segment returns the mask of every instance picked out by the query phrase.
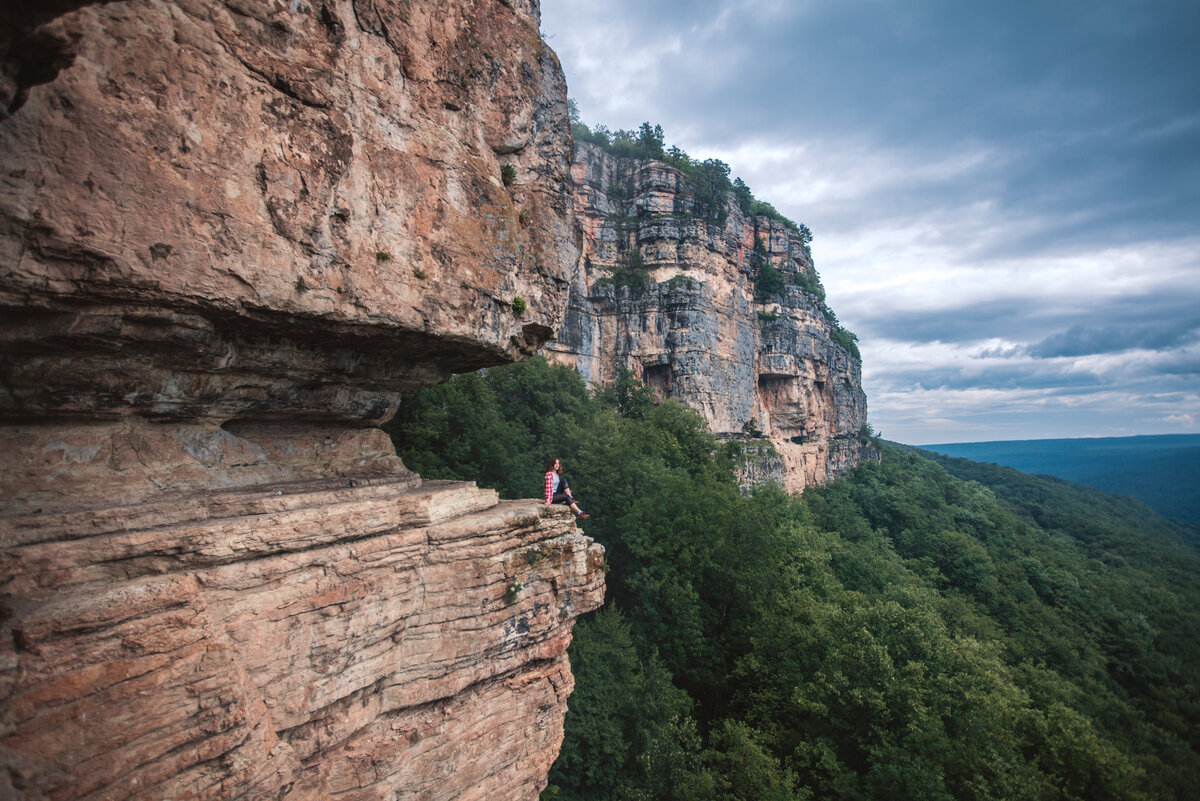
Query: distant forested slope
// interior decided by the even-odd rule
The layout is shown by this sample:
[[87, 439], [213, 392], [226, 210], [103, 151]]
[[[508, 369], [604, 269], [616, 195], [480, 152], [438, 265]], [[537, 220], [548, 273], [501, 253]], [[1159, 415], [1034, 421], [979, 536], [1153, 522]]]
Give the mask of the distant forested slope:
[[[590, 518], [582, 527], [608, 549], [608, 606], [578, 621], [570, 654], [576, 680], [562, 751], [543, 798], [783, 801], [790, 799], [1195, 799], [1200, 762], [1200, 564], [1185, 527], [1091, 491], [984, 465], [966, 481], [914, 450], [881, 443], [883, 459], [798, 499], [770, 486], [744, 499], [731, 475], [737, 446], [718, 444], [695, 413], [671, 400], [658, 405], [628, 377], [594, 398], [574, 372], [535, 361], [461, 377], [407, 400], [391, 429], [404, 461], [427, 477], [476, 479], [510, 495], [537, 496], [545, 458], [560, 456]], [[946, 462], [964, 476], [970, 465]]]
[[1012, 467], [1027, 473], [1052, 475], [1111, 493], [1136, 497], [1162, 514], [1200, 525], [1200, 435], [1162, 435], [1115, 438], [1030, 440], [926, 445], [921, 448], [941, 454]]

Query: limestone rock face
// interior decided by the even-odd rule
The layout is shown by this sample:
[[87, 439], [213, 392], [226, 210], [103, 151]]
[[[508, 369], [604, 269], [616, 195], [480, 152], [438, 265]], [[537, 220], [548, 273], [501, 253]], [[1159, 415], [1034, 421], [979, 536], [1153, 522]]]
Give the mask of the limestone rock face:
[[[866, 421], [866, 399], [861, 387], [861, 361], [836, 340], [837, 330], [818, 299], [794, 282], [759, 301], [754, 285], [763, 264], [816, 287], [816, 273], [808, 250], [797, 234], [770, 217], [747, 218], [733, 202], [723, 226], [707, 222], [693, 213], [694, 203], [682, 174], [665, 163], [616, 158], [595, 145], [578, 144], [574, 157], [575, 207], [584, 233], [581, 260], [562, 331], [546, 348], [554, 359], [576, 366], [589, 381], [610, 385], [623, 367], [661, 396], [675, 398], [698, 410], [720, 436], [747, 439], [747, 466], [741, 479], [747, 485], [777, 478], [792, 490], [823, 482], [855, 466], [860, 457], [859, 433]], [[610, 277], [644, 272], [645, 284], [636, 287]], [[764, 434], [772, 446], [764, 449], [758, 434]]]
[[391, 417], [404, 394], [459, 372], [531, 355], [561, 325], [577, 248], [569, 184], [570, 145], [564, 80], [556, 58], [539, 37], [537, 0], [441, 3], [430, 0], [157, 0], [17, 2], [0, 8], [0, 718], [0, 799], [535, 799], [558, 750], [571, 678], [565, 652], [574, 618], [603, 599], [602, 550], [577, 531], [569, 513], [534, 502], [504, 502], [470, 484], [426, 483], [405, 468], [377, 424]]

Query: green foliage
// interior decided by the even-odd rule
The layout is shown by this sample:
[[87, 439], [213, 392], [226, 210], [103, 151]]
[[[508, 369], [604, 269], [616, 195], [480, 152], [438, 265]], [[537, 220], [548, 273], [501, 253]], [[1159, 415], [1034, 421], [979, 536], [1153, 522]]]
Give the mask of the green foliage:
[[[780, 223], [793, 232], [797, 234], [801, 233], [801, 227], [777, 210], [773, 205], [768, 202], [759, 200], [752, 200], [747, 211], [747, 216], [754, 217], [765, 217]], [[804, 242], [806, 249], [808, 243]], [[807, 230], [806, 226], [803, 230]]]
[[648, 387], [644, 386], [628, 368], [620, 368], [613, 387], [600, 393], [598, 397], [603, 404], [614, 409], [623, 417], [640, 420], [648, 415], [654, 404], [653, 396]]
[[511, 303], [512, 312], [515, 317], [519, 317], [523, 315], [528, 307], [522, 296], [515, 296]]
[[784, 293], [787, 285], [783, 275], [780, 271], [768, 264], [764, 264], [759, 268], [755, 283], [755, 298], [760, 301], [781, 297]]
[[637, 144], [640, 150], [645, 153], [647, 158], [660, 160], [664, 158], [664, 132], [662, 126], [657, 124], [652, 126], [649, 122], [643, 122], [638, 130]]
[[644, 121], [637, 130], [618, 130], [614, 132], [601, 124], [591, 128], [576, 118], [571, 121], [572, 134], [575, 142], [584, 142], [596, 145], [619, 157], [625, 158], [665, 160], [669, 157], [664, 148], [665, 135], [662, 126]]
[[689, 173], [687, 182], [693, 197], [693, 210], [696, 216], [718, 225], [724, 225], [727, 215], [727, 200], [732, 187], [729, 177], [730, 169], [726, 163], [717, 159], [709, 159], [693, 165]]
[[676, 146], [672, 146], [667, 149], [663, 160], [667, 163], [686, 173], [692, 166], [692, 162], [688, 154], [684, 151]]
[[510, 186], [516, 181], [516, 170], [514, 166], [510, 164], [505, 164], [501, 166], [501, 179], [505, 187]]
[[510, 606], [515, 603], [519, 593], [524, 587], [523, 583], [514, 577], [508, 584], [502, 596], [502, 601], [505, 606]]
[[691, 290], [697, 289], [704, 283], [689, 276], [680, 274], [673, 277], [666, 282], [668, 287], [672, 289], [678, 289], [685, 288]]
[[629, 258], [630, 266], [618, 266], [595, 281], [592, 286], [628, 286], [635, 290], [644, 290], [651, 282], [649, 271], [641, 263], [640, 257]]
[[793, 498], [774, 485], [742, 498], [729, 469], [734, 449], [719, 446], [698, 415], [673, 401], [659, 403], [627, 372], [612, 389], [591, 397], [575, 373], [537, 360], [456, 378], [406, 400], [391, 430], [406, 463], [425, 476], [466, 478], [499, 488], [504, 497], [538, 497], [545, 458], [562, 457], [574, 489], [593, 517], [582, 525], [608, 550], [608, 602], [603, 612], [577, 622], [571, 656], [576, 678], [561, 756], [551, 773], [547, 798], [590, 799], [1172, 799], [1193, 798], [1200, 754], [1200, 559], [1172, 524], [1120, 499], [999, 468], [946, 462], [970, 481], [913, 452], [881, 442], [882, 462], [864, 464], [842, 479]]
[[801, 271], [790, 276], [792, 282], [808, 294], [813, 297], [824, 307], [825, 296], [825, 291], [816, 272]]
[[553, 368], [538, 356], [526, 362], [458, 376], [448, 382], [422, 391], [405, 400], [387, 427], [405, 464], [426, 478], [476, 480], [510, 498], [540, 497], [545, 462], [551, 457], [568, 455], [578, 435], [578, 420], [589, 418], [592, 401], [580, 376], [567, 368]]
[[805, 224], [798, 224], [778, 211], [772, 204], [756, 199], [748, 186], [740, 177], [734, 180], [732, 188], [735, 201], [742, 212], [748, 218], [764, 217], [778, 222], [800, 237], [802, 243], [811, 256], [808, 247], [812, 240], [812, 233]]
[[857, 336], [854, 334], [839, 326], [835, 325], [831, 334], [831, 338], [855, 358], [861, 360], [861, 354], [857, 345]]
[[732, 188], [734, 199], [738, 206], [745, 216], [750, 216], [755, 200], [753, 195], [748, 185], [744, 182], [742, 178], [738, 177], [733, 181]]
[[668, 746], [677, 738], [671, 727], [689, 715], [691, 704], [685, 693], [673, 686], [669, 674], [656, 656], [639, 657], [628, 622], [616, 607], [611, 605], [577, 622], [571, 652], [577, 688], [568, 707], [565, 739], [549, 783], [562, 798], [618, 798], [649, 782], [648, 766], [642, 755]]

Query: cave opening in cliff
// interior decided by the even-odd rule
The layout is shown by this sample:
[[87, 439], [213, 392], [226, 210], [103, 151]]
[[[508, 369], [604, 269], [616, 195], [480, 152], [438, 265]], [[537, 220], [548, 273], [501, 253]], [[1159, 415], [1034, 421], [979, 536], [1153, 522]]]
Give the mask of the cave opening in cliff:
[[767, 430], [787, 436], [803, 430], [804, 406], [800, 400], [801, 394], [796, 376], [771, 373], [763, 373], [758, 376], [758, 399], [767, 418]]
[[656, 401], [660, 401], [671, 397], [672, 383], [671, 369], [669, 364], [644, 365], [643, 372], [643, 382], [651, 391]]

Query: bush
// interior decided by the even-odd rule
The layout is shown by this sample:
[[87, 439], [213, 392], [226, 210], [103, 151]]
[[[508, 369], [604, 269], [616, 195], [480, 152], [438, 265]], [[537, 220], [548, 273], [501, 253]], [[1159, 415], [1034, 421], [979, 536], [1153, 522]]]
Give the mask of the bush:
[[831, 336], [832, 340], [848, 352], [852, 356], [856, 359], [861, 360], [861, 354], [858, 347], [856, 335], [839, 326], [835, 326], [832, 330]]
[[755, 284], [755, 298], [761, 301], [782, 296], [786, 288], [786, 283], [782, 274], [776, 269], [768, 264], [764, 264], [759, 269]]
[[688, 176], [687, 184], [693, 194], [694, 210], [695, 215], [707, 221], [724, 226], [728, 209], [727, 202], [732, 186], [729, 178], [730, 170], [728, 165], [718, 159], [709, 159], [694, 166]]

